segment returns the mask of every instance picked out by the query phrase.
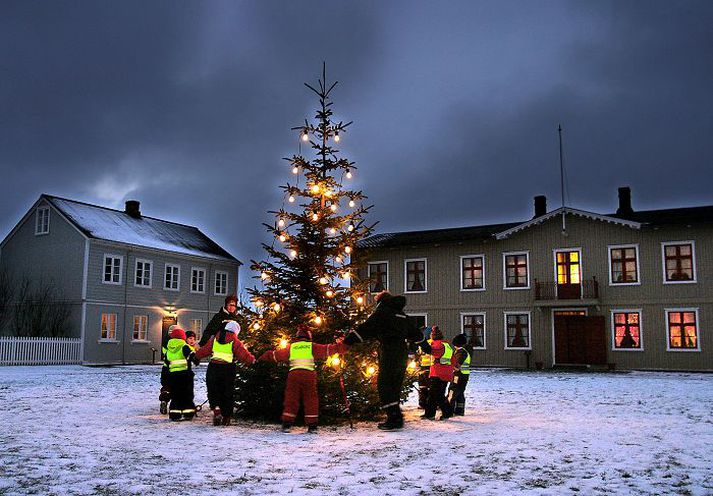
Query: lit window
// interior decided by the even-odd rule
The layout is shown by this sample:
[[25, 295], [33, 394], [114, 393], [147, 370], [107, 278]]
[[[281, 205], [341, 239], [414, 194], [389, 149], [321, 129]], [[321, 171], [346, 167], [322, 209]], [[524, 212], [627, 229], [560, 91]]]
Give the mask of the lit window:
[[505, 288], [520, 288], [524, 289], [529, 288], [528, 259], [528, 252], [518, 253], [504, 254]]
[[641, 336], [640, 311], [622, 311], [612, 311], [614, 342], [614, 349], [641, 349]]
[[580, 259], [578, 251], [570, 251], [566, 252], [556, 252], [557, 276], [557, 280], [558, 284], [579, 284], [581, 276], [580, 267]]
[[49, 207], [37, 207], [36, 214], [36, 226], [35, 235], [49, 234], [49, 225], [50, 211]]
[[465, 290], [484, 289], [484, 256], [479, 255], [477, 256], [465, 256], [461, 257], [461, 290]]
[[388, 262], [370, 262], [368, 265], [368, 277], [370, 280], [370, 293], [378, 293], [385, 290], [388, 290]]
[[474, 348], [481, 349], [485, 349], [485, 314], [462, 314], [462, 332], [468, 337], [468, 344]]
[[610, 258], [610, 282], [612, 285], [621, 284], [633, 284], [639, 282], [638, 265], [638, 246], [633, 245], [631, 246], [614, 246], [609, 248]]
[[122, 265], [123, 257], [115, 255], [106, 254], [104, 257], [104, 262], [103, 283], [108, 284], [122, 284]]
[[148, 336], [148, 316], [144, 315], [135, 315], [134, 318], [133, 336], [133, 340], [138, 341], [146, 341]]
[[103, 313], [101, 317], [101, 331], [100, 336], [102, 340], [116, 340], [117, 314], [110, 313], [112, 314]]
[[505, 313], [506, 335], [506, 348], [530, 348], [530, 337], [529, 322], [530, 318], [529, 313]]
[[151, 261], [143, 260], [136, 260], [135, 279], [135, 285], [137, 286], [150, 288], [152, 285], [152, 270], [153, 264]]
[[683, 242], [679, 243], [675, 242], [673, 243], [662, 243], [664, 270], [664, 281], [668, 283], [687, 282], [695, 282], [696, 277], [695, 272], [695, 248], [693, 242]]
[[228, 273], [221, 271], [216, 271], [215, 276], [215, 294], [223, 296], [227, 295], [228, 279]]
[[414, 260], [405, 260], [406, 279], [406, 292], [426, 292], [426, 259], [416, 259]]
[[668, 346], [669, 350], [699, 350], [697, 309], [676, 309], [672, 310], [666, 310], [667, 319], [668, 341]]
[[165, 268], [164, 289], [175, 291], [180, 290], [180, 266], [170, 264], [166, 264]]
[[190, 322], [190, 330], [192, 330], [196, 335], [196, 339], [199, 340], [202, 334], [203, 326], [203, 320], [201, 319], [191, 319]]
[[205, 293], [205, 270], [198, 268], [192, 268], [191, 275], [191, 293]]

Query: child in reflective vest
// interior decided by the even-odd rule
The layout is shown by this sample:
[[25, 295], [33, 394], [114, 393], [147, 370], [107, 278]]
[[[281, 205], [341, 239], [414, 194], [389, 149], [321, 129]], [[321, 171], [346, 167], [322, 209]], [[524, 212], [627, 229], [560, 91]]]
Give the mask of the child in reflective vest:
[[169, 334], [170, 338], [166, 345], [166, 352], [164, 362], [168, 369], [168, 384], [170, 391], [170, 403], [168, 408], [169, 418], [174, 421], [183, 420], [190, 420], [195, 416], [194, 391], [193, 384], [194, 374], [191, 368], [191, 362], [197, 363], [193, 350], [187, 345], [185, 331], [179, 327], [175, 327]]
[[236, 360], [249, 365], [255, 362], [254, 356], [249, 352], [238, 338], [240, 326], [237, 322], [229, 321], [225, 325], [223, 330], [212, 336], [204, 346], [200, 347], [196, 353], [196, 357], [200, 359], [211, 356], [206, 373], [206, 382], [209, 405], [213, 413], [213, 425], [229, 425], [232, 417], [234, 402], [234, 387], [236, 372]]
[[452, 409], [446, 398], [446, 390], [449, 382], [453, 381], [453, 366], [451, 362], [453, 353], [453, 349], [449, 343], [445, 340], [442, 332], [438, 326], [433, 326], [431, 334], [432, 343], [425, 342], [421, 344], [422, 349], [426, 350], [430, 348], [431, 358], [432, 362], [429, 373], [429, 389], [428, 402], [424, 413], [421, 418], [434, 421], [437, 408], [440, 408], [441, 414], [440, 420], [446, 420], [452, 416]]
[[[418, 396], [418, 400], [419, 408], [425, 409], [428, 403], [429, 381], [429, 376], [431, 364], [431, 358], [430, 351], [424, 351], [424, 347], [419, 345], [418, 348], [420, 370], [418, 377], [418, 385], [419, 389]], [[430, 337], [431, 333], [431, 327], [426, 327], [423, 329], [424, 339], [429, 345], [433, 342]]]
[[465, 411], [465, 390], [469, 379], [471, 358], [470, 354], [465, 347], [467, 340], [465, 334], [459, 334], [453, 338], [452, 343], [455, 349], [453, 353], [452, 362], [454, 370], [454, 375], [453, 380], [449, 387], [449, 392], [448, 396], [449, 402], [455, 416], [463, 416]]
[[295, 420], [301, 403], [304, 409], [304, 420], [308, 427], [308, 432], [313, 433], [317, 431], [319, 403], [317, 392], [317, 375], [315, 369], [315, 359], [324, 359], [333, 354], [343, 353], [346, 348], [345, 344], [339, 343], [325, 345], [312, 342], [312, 335], [309, 327], [299, 323], [295, 337], [295, 341], [285, 348], [265, 352], [259, 359], [260, 361], [283, 362], [289, 362], [290, 369], [288, 373], [284, 399], [282, 418], [282, 430], [288, 433]]

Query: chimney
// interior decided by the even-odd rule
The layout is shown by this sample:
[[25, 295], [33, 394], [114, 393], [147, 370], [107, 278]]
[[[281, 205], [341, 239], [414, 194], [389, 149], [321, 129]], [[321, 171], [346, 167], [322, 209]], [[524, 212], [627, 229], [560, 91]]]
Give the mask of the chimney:
[[633, 214], [633, 210], [631, 204], [631, 192], [630, 187], [618, 187], [619, 206], [616, 212], [617, 215], [624, 215], [624, 216]]
[[140, 206], [140, 202], [136, 200], [129, 200], [125, 202], [125, 213], [131, 217], [137, 219], [141, 218]]
[[545, 195], [539, 195], [534, 197], [534, 209], [535, 211], [533, 219], [544, 215], [547, 213], [547, 201]]

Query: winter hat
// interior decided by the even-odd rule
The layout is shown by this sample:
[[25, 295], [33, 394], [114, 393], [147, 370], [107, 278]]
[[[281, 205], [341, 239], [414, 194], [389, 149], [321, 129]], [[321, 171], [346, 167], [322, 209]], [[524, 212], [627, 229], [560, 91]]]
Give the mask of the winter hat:
[[193, 337], [195, 338], [196, 337], [196, 333], [194, 331], [190, 330], [189, 330], [185, 332], [186, 336], [186, 338]]
[[176, 325], [170, 333], [170, 338], [175, 339], [180, 339], [185, 341], [186, 337], [186, 334], [184, 330], [177, 326]]
[[225, 330], [232, 333], [236, 334], [236, 336], [240, 334], [241, 329], [240, 325], [237, 322], [233, 321], [229, 321], [225, 326]]
[[444, 336], [442, 332], [438, 326], [433, 326], [431, 334], [431, 339], [436, 340], [443, 340]]
[[301, 340], [307, 340], [312, 341], [312, 334], [310, 329], [308, 325], [303, 324], [299, 324], [296, 326], [297, 330], [295, 336], [296, 339]]
[[238, 301], [236, 296], [231, 294], [232, 295], [228, 295], [225, 299], [225, 307], [227, 307], [230, 302], [237, 304]]
[[457, 334], [452, 340], [452, 344], [455, 346], [460, 347], [464, 346], [467, 342], [467, 338], [466, 338], [465, 334]]

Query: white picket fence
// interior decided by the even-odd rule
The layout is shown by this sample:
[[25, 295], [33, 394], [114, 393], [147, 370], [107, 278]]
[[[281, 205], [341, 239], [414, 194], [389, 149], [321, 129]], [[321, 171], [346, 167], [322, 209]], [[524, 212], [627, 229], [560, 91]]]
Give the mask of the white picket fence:
[[15, 337], [0, 337], [0, 365], [48, 365], [81, 364], [81, 338]]

